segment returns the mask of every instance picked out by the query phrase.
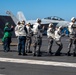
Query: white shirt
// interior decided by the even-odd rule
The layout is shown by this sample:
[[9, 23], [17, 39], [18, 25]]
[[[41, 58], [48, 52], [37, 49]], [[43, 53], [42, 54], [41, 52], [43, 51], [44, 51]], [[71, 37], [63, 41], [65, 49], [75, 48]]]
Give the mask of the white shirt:
[[52, 28], [48, 28], [47, 33], [48, 39], [50, 37], [54, 39], [55, 37], [55, 36], [54, 32]]
[[71, 22], [69, 26], [68, 25], [68, 29], [71, 35], [72, 33], [73, 35], [74, 30], [73, 32], [73, 27], [72, 27], [74, 23]]
[[40, 24], [39, 23], [35, 23], [33, 26], [33, 30], [34, 34], [38, 34], [36, 35], [42, 37], [42, 32], [40, 32], [39, 28], [38, 30], [38, 26], [40, 26]]
[[22, 25], [17, 25], [15, 28], [15, 35], [18, 36], [26, 36], [26, 33], [24, 29], [25, 26], [21, 24]]
[[61, 34], [58, 34], [62, 31], [59, 30], [59, 27], [55, 32], [55, 40], [57, 41], [61, 40]]

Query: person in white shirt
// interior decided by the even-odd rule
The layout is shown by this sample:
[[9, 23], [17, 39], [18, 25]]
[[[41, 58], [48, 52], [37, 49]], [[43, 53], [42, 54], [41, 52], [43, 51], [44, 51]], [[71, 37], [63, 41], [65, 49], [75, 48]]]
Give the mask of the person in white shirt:
[[21, 55], [21, 51], [23, 56], [28, 54], [25, 53], [25, 45], [27, 32], [27, 29], [24, 22], [20, 23], [19, 21], [15, 28], [15, 34], [18, 38], [18, 55]]
[[76, 56], [76, 26], [75, 21], [76, 23], [76, 18], [74, 16], [73, 18], [72, 16], [71, 21], [68, 27], [69, 33], [69, 39], [70, 37], [69, 42], [68, 49], [69, 49], [67, 53], [68, 56], [72, 55], [70, 53], [72, 45], [73, 43], [73, 47], [74, 53], [73, 51], [73, 56]]
[[33, 52], [31, 51], [30, 50], [30, 49], [32, 41], [33, 32], [30, 26], [32, 24], [28, 23], [27, 22], [26, 26], [28, 34], [27, 33], [26, 42], [26, 52], [31, 53]]
[[48, 46], [48, 50], [51, 55], [53, 54], [52, 51], [52, 47], [54, 40], [55, 36], [54, 32], [55, 32], [54, 26], [51, 22], [48, 27], [47, 31], [48, 43], [49, 43]]
[[55, 41], [58, 46], [59, 46], [56, 52], [55, 51], [55, 56], [60, 56], [62, 54], [60, 53], [63, 47], [63, 45], [61, 41], [61, 37], [65, 35], [61, 33], [62, 29], [62, 26], [61, 26], [55, 30]]
[[34, 47], [33, 56], [41, 56], [41, 52], [40, 51], [42, 43], [42, 35], [43, 29], [41, 25], [41, 19], [37, 19], [35, 24], [33, 26], [33, 33], [34, 37], [33, 35], [33, 41]]

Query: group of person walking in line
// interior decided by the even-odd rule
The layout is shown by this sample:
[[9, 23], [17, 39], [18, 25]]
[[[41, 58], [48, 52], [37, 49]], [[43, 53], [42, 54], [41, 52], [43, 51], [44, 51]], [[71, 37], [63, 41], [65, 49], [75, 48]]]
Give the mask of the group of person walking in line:
[[[17, 22], [17, 26], [16, 24], [15, 29], [12, 25], [9, 29], [9, 23], [6, 23], [5, 26], [4, 31], [4, 35], [2, 39], [4, 52], [6, 52], [10, 51], [10, 46], [12, 34], [11, 32], [14, 31], [16, 36], [18, 40], [18, 45], [17, 47], [18, 51], [18, 55], [27, 55], [27, 53], [33, 53], [33, 56], [40, 56], [42, 55], [41, 50], [42, 42], [42, 38], [43, 32], [45, 28], [45, 26], [42, 26], [41, 23], [41, 19], [37, 19], [35, 24], [34, 24], [32, 29], [30, 26], [32, 24], [28, 23], [25, 23], [24, 19], [23, 21], [21, 21]], [[61, 55], [61, 51], [63, 48], [63, 43], [61, 41], [61, 37], [65, 36], [65, 30], [63, 34], [62, 32], [63, 28], [62, 26], [58, 27], [56, 27], [52, 24], [54, 23], [50, 23], [48, 26], [47, 32], [48, 44], [48, 52], [51, 56], [53, 54], [52, 50], [53, 52], [52, 46], [54, 46], [53, 44], [54, 40], [58, 46], [58, 48], [56, 52], [55, 51], [55, 56], [59, 56]], [[76, 26], [75, 21], [76, 23], [76, 18], [74, 17], [72, 17], [68, 27], [69, 35], [69, 42], [67, 55], [69, 56], [71, 55], [70, 51], [71, 53], [72, 44], [73, 46], [73, 56], [76, 56]], [[30, 49], [31, 45], [32, 42], [33, 44], [33, 48], [32, 52]]]

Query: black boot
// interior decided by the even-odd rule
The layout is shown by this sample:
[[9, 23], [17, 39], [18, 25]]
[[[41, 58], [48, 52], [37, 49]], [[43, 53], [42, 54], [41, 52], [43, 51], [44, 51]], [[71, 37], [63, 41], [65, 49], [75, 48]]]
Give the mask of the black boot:
[[76, 53], [74, 52], [73, 51], [73, 56], [76, 57]]
[[36, 53], [33, 53], [33, 56], [36, 56]]
[[71, 56], [70, 52], [67, 52], [67, 56]]

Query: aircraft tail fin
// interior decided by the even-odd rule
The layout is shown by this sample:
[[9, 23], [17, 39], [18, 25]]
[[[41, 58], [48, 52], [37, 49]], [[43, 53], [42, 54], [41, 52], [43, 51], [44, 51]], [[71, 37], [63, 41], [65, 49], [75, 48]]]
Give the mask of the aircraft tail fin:
[[27, 23], [26, 19], [23, 13], [24, 12], [19, 11], [18, 13], [17, 11], [17, 16], [19, 20], [19, 21], [23, 21], [24, 19], [25, 23]]
[[18, 18], [14, 16], [11, 11], [6, 11], [6, 15], [7, 13], [9, 17], [10, 16], [13, 20], [16, 25], [18, 24], [16, 23], [20, 20], [16, 19]]

